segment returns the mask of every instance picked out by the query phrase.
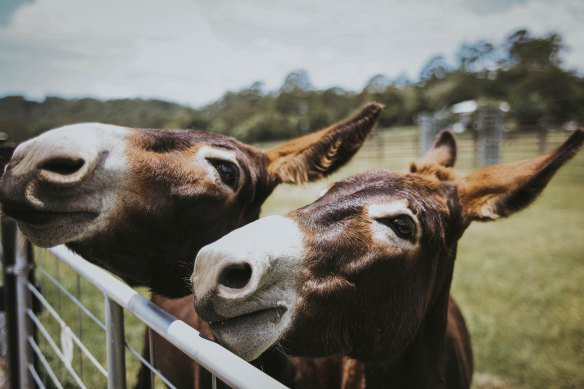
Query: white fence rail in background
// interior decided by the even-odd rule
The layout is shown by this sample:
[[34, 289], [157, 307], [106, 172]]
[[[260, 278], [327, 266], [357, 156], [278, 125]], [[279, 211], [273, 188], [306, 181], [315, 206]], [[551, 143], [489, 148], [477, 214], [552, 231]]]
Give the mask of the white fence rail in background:
[[[59, 246], [48, 250], [62, 262], [101, 291], [105, 298], [105, 324], [101, 322], [47, 272], [41, 268], [40, 271], [106, 332], [106, 355], [107, 365], [105, 369], [83, 343], [81, 339], [72, 332], [58, 313], [43, 296], [42, 292], [29, 279], [30, 265], [26, 257], [26, 250], [20, 249], [16, 252], [15, 272], [17, 279], [19, 342], [19, 380], [21, 388], [46, 387], [40, 378], [41, 373], [51, 381], [51, 385], [58, 388], [63, 387], [58, 372], [53, 371], [33, 334], [33, 327], [39, 332], [38, 337], [44, 339], [61, 361], [77, 386], [86, 387], [82, 379], [71, 366], [71, 355], [67, 355], [67, 348], [73, 348], [72, 344], [63, 344], [63, 335], [60, 342], [52, 339], [48, 331], [32, 309], [32, 298], [36, 299], [47, 313], [61, 326], [61, 331], [69, 331], [67, 338], [84, 354], [107, 379], [108, 388], [126, 388], [125, 355], [126, 346], [139, 358], [138, 354], [126, 343], [124, 335], [124, 310], [128, 311], [145, 324], [228, 385], [237, 388], [285, 388], [285, 386], [217, 344], [203, 337], [194, 329], [163, 310], [131, 288], [102, 269], [90, 263], [63, 246]], [[164, 377], [160, 377], [165, 384], [170, 384]], [[20, 242], [17, 247], [27, 247]], [[17, 241], [22, 239], [19, 231]], [[148, 361], [141, 359], [148, 366]]]

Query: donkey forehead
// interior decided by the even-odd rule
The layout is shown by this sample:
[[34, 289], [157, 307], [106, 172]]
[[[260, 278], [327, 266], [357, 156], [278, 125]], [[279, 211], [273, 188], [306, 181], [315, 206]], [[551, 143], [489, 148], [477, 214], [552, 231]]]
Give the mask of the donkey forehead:
[[314, 216], [332, 212], [337, 212], [346, 216], [353, 213], [368, 214], [367, 210], [372, 206], [376, 207], [374, 214], [378, 214], [382, 208], [394, 213], [401, 209], [408, 209], [415, 214], [424, 213], [432, 209], [443, 210], [444, 200], [440, 184], [434, 179], [414, 174], [403, 174], [382, 170], [375, 170], [340, 181], [334, 184], [314, 203], [302, 209], [303, 213]]
[[[193, 130], [167, 130], [133, 129], [128, 142], [128, 153], [135, 169], [146, 176], [151, 173], [155, 174], [158, 180], [163, 179], [165, 174], [169, 181], [184, 181], [195, 170], [205, 167], [200, 163], [206, 160], [214, 160], [227, 161], [239, 166], [244, 177], [254, 182], [263, 174], [264, 166], [261, 162], [263, 157], [261, 152], [249, 146], [230, 137]], [[164, 171], [164, 175], [159, 174]]]
[[141, 151], [158, 153], [159, 154], [189, 152], [197, 149], [203, 146], [208, 146], [219, 150], [223, 150], [227, 153], [233, 153], [239, 158], [244, 158], [257, 155], [257, 151], [251, 147], [230, 137], [194, 130], [168, 130], [146, 129], [134, 129], [130, 138], [131, 147]]
[[171, 130], [149, 129], [135, 129], [133, 133], [133, 141], [134, 145], [147, 151], [153, 151], [161, 153], [184, 150], [198, 144], [206, 144], [221, 148], [232, 149], [247, 147], [246, 145], [232, 138], [218, 134], [214, 134], [196, 130]]
[[335, 184], [320, 198], [308, 206], [292, 212], [288, 216], [295, 220], [306, 233], [336, 240], [340, 237], [348, 238], [352, 237], [364, 242], [363, 237], [371, 235], [372, 230], [367, 226], [375, 226], [378, 220], [406, 215], [411, 218], [417, 227], [417, 242], [425, 241], [429, 246], [435, 247], [442, 244], [447, 234], [446, 228], [452, 215], [448, 206], [448, 202], [439, 182], [434, 179], [415, 174], [403, 174], [381, 170], [377, 170], [348, 178]]

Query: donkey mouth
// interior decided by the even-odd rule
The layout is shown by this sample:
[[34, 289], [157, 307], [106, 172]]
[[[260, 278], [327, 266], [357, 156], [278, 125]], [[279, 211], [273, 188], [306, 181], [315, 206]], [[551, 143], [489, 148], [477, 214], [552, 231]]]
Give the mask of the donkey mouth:
[[98, 213], [84, 211], [64, 212], [43, 211], [30, 207], [9, 205], [5, 204], [2, 208], [2, 213], [7, 216], [19, 222], [26, 224], [37, 226], [42, 226], [50, 224], [57, 220], [61, 220], [68, 217], [73, 217], [76, 219], [86, 219], [84, 220], [92, 219], [98, 216]]
[[237, 316], [209, 322], [210, 327], [214, 331], [219, 331], [240, 326], [254, 326], [268, 321], [271, 322], [275, 322], [279, 321], [287, 310], [287, 308], [279, 305], [280, 306], [263, 309]]

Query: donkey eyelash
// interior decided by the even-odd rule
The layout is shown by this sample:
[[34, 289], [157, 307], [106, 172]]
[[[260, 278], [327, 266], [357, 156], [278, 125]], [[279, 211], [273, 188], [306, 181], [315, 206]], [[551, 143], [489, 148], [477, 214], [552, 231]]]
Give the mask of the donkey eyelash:
[[228, 186], [234, 190], [237, 188], [239, 181], [240, 173], [238, 168], [233, 162], [219, 159], [211, 158], [206, 158], [213, 166], [218, 173], [223, 183], [224, 183]]
[[402, 214], [398, 215], [387, 217], [376, 218], [375, 220], [380, 223], [385, 225], [393, 230], [394, 232], [399, 238], [407, 240], [414, 244], [417, 233], [416, 228], [416, 224], [409, 215]]

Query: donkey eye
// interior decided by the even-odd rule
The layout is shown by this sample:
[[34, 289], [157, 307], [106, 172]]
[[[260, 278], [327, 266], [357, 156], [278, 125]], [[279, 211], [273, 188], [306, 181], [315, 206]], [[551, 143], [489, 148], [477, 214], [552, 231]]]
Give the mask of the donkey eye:
[[223, 182], [227, 185], [233, 189], [237, 187], [239, 172], [236, 166], [231, 162], [225, 161], [223, 160], [209, 159], [209, 161], [215, 168], [219, 174]]
[[413, 241], [416, 233], [416, 228], [415, 224], [412, 219], [408, 216], [404, 215], [394, 216], [395, 217], [382, 218], [376, 219], [381, 223], [387, 226], [393, 230], [396, 234], [400, 238], [408, 240]]

